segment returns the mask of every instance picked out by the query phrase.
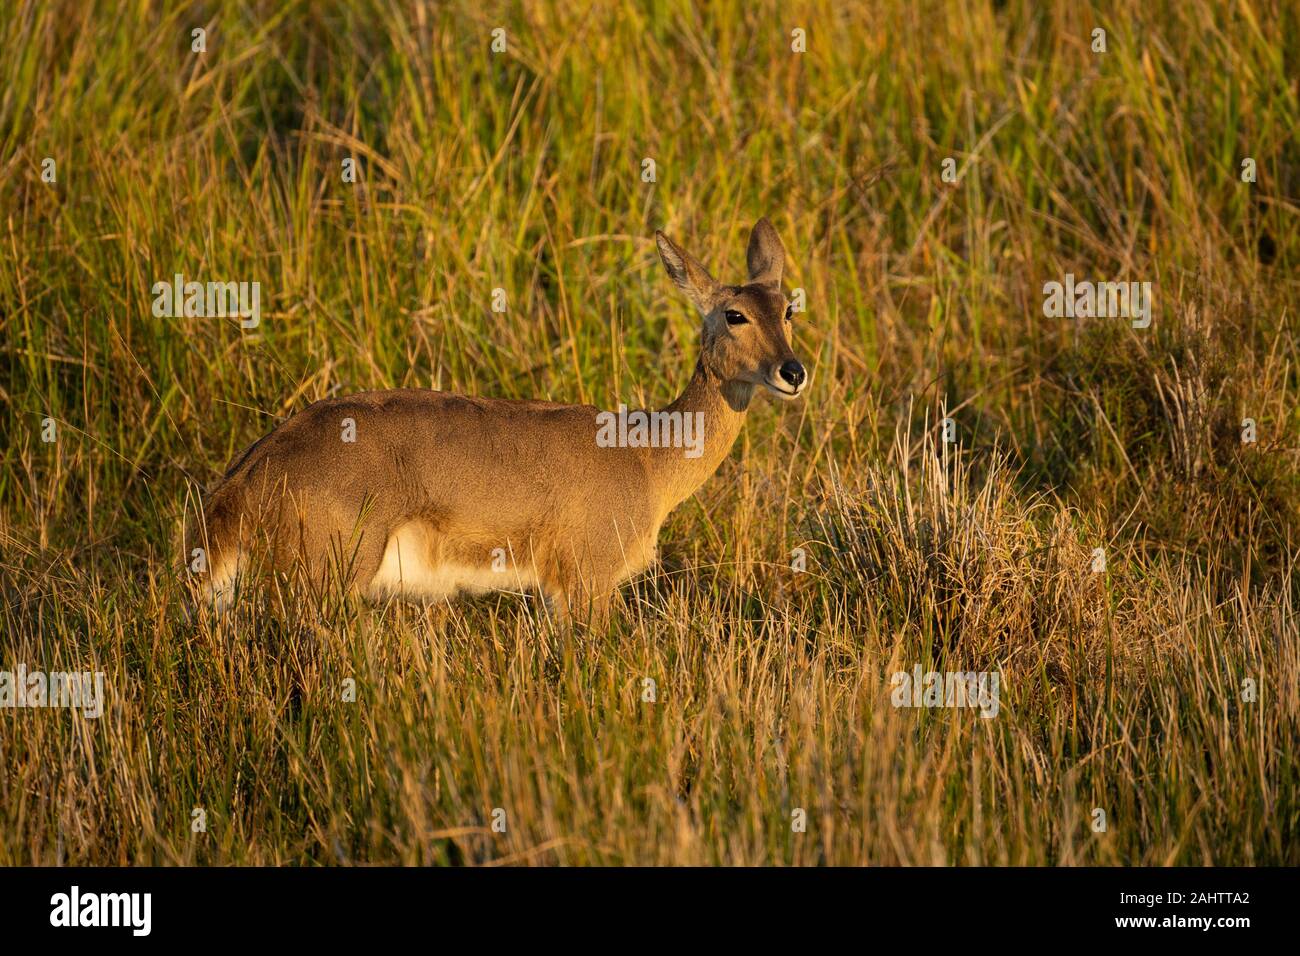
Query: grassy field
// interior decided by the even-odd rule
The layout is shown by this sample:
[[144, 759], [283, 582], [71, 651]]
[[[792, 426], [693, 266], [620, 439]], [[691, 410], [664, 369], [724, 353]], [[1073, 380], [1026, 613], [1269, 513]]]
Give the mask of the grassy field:
[[[1300, 864], [1300, 352], [1297, 347], [1300, 246], [1300, 12], [1291, 2], [769, 2], [427, 3], [398, 0], [171, 3], [16, 2], [0, 11], [0, 669], [103, 670], [108, 701], [98, 720], [64, 709], [0, 710], [0, 864]], [[813, 385], [797, 405], [758, 400], [730, 458], [664, 528], [657, 570], [624, 590], [608, 631], [557, 629], [531, 599], [508, 595], [431, 609], [271, 589], [216, 620], [192, 613], [176, 534], [182, 513], [244, 446], [317, 398], [409, 385], [491, 396], [662, 407], [687, 382], [699, 324], [656, 260], [652, 231], [662, 227], [726, 281], [741, 281], [749, 226], [769, 214], [790, 250], [785, 282], [808, 296], [794, 333]], [[179, 272], [188, 279], [260, 282], [262, 320], [154, 317], [152, 285]], [[1065, 278], [1151, 282], [1153, 322], [1044, 316], [1044, 284]], [[1000, 672], [999, 713], [892, 706], [892, 674], [915, 669]]]

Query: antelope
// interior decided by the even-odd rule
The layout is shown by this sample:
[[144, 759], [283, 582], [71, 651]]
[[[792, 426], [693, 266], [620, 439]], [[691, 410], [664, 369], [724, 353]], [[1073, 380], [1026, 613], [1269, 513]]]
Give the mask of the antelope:
[[720, 285], [696, 259], [661, 232], [654, 234], [663, 267], [702, 316], [701, 347], [693, 375], [681, 395], [657, 416], [662, 422], [694, 417], [700, 441], [692, 450], [638, 438], [609, 441], [608, 415], [591, 406], [471, 397], [436, 390], [394, 389], [319, 400], [284, 422], [236, 457], [207, 502], [186, 544], [186, 555], [202, 555], [207, 599], [220, 611], [229, 605], [256, 555], [269, 570], [305, 569], [310, 580], [322, 585], [332, 572], [367, 599], [433, 601], [494, 590], [539, 591], [559, 620], [606, 621], [617, 585], [649, 568], [655, 557], [657, 536], [666, 517], [708, 479], [728, 455], [755, 394], [761, 390], [788, 401], [804, 393], [810, 377], [792, 349], [792, 306], [780, 287], [786, 252], [774, 226], [764, 217], [752, 229], [747, 248], [748, 281], [740, 285]]

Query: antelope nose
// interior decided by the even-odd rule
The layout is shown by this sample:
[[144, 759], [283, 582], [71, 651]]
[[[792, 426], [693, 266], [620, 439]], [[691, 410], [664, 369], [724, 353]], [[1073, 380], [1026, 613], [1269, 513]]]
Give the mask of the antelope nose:
[[797, 390], [803, 383], [806, 377], [805, 369], [799, 361], [795, 360], [789, 360], [782, 364], [779, 370], [779, 375], [781, 379]]

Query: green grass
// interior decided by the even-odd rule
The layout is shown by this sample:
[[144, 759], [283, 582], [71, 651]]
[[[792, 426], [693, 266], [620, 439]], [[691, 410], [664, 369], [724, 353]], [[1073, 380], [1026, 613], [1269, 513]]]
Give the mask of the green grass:
[[[1300, 864], [1300, 414], [1298, 407], [1300, 16], [1289, 3], [754, 3], [440, 4], [396, 1], [97, 4], [19, 0], [0, 12], [0, 668], [104, 670], [110, 701], [99, 721], [57, 709], [0, 711], [0, 863]], [[757, 403], [730, 459], [663, 529], [660, 568], [628, 588], [607, 633], [557, 631], [528, 600], [508, 596], [425, 610], [268, 591], [217, 624], [189, 612], [176, 540], [181, 511], [242, 448], [312, 400], [349, 390], [428, 385], [485, 396], [664, 405], [683, 387], [694, 360], [698, 323], [657, 264], [652, 230], [663, 227], [726, 281], [739, 281], [749, 225], [770, 214], [790, 251], [786, 282], [809, 297], [795, 340], [814, 377], [800, 404]], [[1000, 715], [892, 707], [890, 675], [914, 667], [1003, 672]], [[1154, 323], [1044, 318], [1042, 283], [1075, 277], [1153, 282]], [[262, 321], [154, 318], [150, 286], [174, 275], [262, 284]], [[956, 419], [959, 446], [937, 444], [943, 416]], [[207, 53], [190, 52], [190, 30], [207, 28]], [[507, 29], [507, 53], [490, 52], [493, 28]], [[807, 30], [808, 53], [791, 53], [793, 28]], [[343, 159], [358, 160], [360, 182], [342, 182]], [[1089, 50], [1096, 26], [1107, 29], [1107, 53]], [[1258, 182], [1241, 182], [1243, 158], [1257, 161]]]

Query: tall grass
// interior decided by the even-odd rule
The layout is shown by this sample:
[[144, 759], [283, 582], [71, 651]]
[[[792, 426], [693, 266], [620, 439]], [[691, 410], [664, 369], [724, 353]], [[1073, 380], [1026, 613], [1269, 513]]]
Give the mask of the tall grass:
[[[110, 701], [99, 721], [57, 709], [0, 711], [0, 863], [449, 863], [1294, 864], [1300, 861], [1300, 623], [1300, 465], [1296, 327], [1300, 14], [1288, 3], [719, 3], [425, 3], [403, 0], [97, 4], [19, 0], [0, 14], [0, 666], [105, 671]], [[629, 588], [607, 633], [557, 631], [528, 600], [509, 596], [428, 609], [269, 591], [220, 621], [192, 614], [183, 591], [174, 529], [184, 506], [247, 444], [314, 399], [356, 389], [427, 386], [500, 397], [663, 405], [685, 384], [698, 325], [655, 261], [651, 233], [662, 226], [728, 281], [740, 279], [747, 226], [771, 214], [791, 254], [786, 283], [809, 297], [795, 337], [814, 379], [800, 405], [757, 404], [730, 460], [665, 527], [657, 571]], [[1153, 282], [1155, 322], [1044, 318], [1041, 284], [1065, 275]], [[187, 278], [261, 282], [262, 321], [154, 318], [150, 286], [179, 272]], [[1001, 671], [1000, 713], [893, 707], [891, 674], [921, 669]], [[791, 53], [792, 29], [807, 30], [808, 52]], [[195, 27], [207, 29], [207, 53], [189, 51]], [[1093, 28], [1107, 29], [1107, 53], [1091, 52]], [[342, 181], [343, 159], [358, 161], [359, 183]], [[506, 29], [507, 52], [490, 52], [494, 28]]]

